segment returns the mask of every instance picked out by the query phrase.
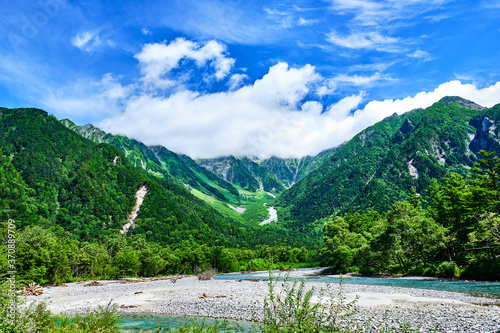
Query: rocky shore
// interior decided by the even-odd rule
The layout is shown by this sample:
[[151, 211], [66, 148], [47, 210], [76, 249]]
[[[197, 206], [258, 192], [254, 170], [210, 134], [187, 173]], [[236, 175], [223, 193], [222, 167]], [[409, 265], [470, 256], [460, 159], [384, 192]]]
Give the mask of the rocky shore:
[[[47, 302], [49, 310], [57, 313], [64, 312], [71, 313], [80, 312], [113, 302], [117, 304], [123, 313], [173, 314], [179, 315], [248, 320], [258, 320], [262, 318], [263, 301], [268, 294], [268, 284], [264, 281], [240, 280], [218, 280], [200, 281], [196, 277], [190, 276], [177, 279], [162, 279], [145, 281], [121, 280], [100, 281], [98, 286], [85, 286], [86, 283], [70, 283], [65, 287], [45, 288], [43, 295], [28, 298]], [[399, 323], [409, 323], [425, 332], [437, 328], [437, 332], [500, 332], [500, 300], [488, 298], [471, 296], [460, 293], [383, 286], [342, 284], [342, 292], [348, 302], [357, 296], [356, 313], [345, 322], [346, 326], [361, 326], [375, 332], [383, 327], [399, 327]], [[306, 285], [319, 289], [327, 285], [310, 279]], [[335, 294], [339, 292], [339, 285], [330, 285], [329, 290]], [[278, 283], [278, 290], [282, 284]]]

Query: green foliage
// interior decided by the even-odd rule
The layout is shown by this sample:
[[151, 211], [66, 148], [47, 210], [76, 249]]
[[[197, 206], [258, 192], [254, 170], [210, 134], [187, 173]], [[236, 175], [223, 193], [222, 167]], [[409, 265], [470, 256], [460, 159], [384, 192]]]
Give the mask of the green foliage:
[[[115, 234], [125, 222], [135, 203], [135, 193], [142, 184], [149, 188], [136, 224], [135, 234], [145, 234], [148, 239], [164, 245], [171, 244], [186, 238], [186, 232], [200, 243], [214, 242], [218, 240], [222, 243], [231, 244], [242, 235], [239, 227], [224, 219], [200, 200], [189, 194], [186, 189], [166, 180], [153, 177], [143, 170], [133, 167], [119, 150], [105, 143], [96, 144], [81, 137], [41, 110], [29, 109], [4, 109], [0, 131], [0, 177], [5, 180], [0, 187], [1, 207], [0, 215], [5, 219], [12, 218], [18, 221], [20, 227], [31, 225], [60, 226], [80, 240], [89, 241]], [[144, 146], [128, 143], [152, 159], [156, 155]]]
[[498, 208], [500, 204], [498, 197], [497, 183], [500, 179], [500, 160], [494, 154], [481, 151], [479, 156], [483, 157], [466, 179], [458, 173], [449, 173], [439, 181], [433, 179], [423, 200], [414, 190], [408, 196], [408, 202], [397, 202], [383, 215], [372, 212], [348, 214], [344, 217], [332, 216], [325, 220], [321, 220], [324, 224], [324, 246], [322, 250], [323, 262], [339, 272], [359, 271], [365, 274], [387, 273], [400, 273], [422, 275], [431, 275], [452, 278], [461, 277], [496, 280], [500, 279], [498, 268], [500, 264], [500, 220]]
[[67, 316], [69, 315], [56, 316], [56, 320], [55, 323], [51, 329], [51, 332], [72, 332], [76, 333], [93, 332], [101, 332], [105, 333], [120, 332], [118, 328], [119, 323], [117, 305], [110, 302], [105, 306], [100, 306], [95, 310], [91, 311], [87, 311], [85, 315]]
[[48, 311], [45, 303], [41, 302], [33, 302], [29, 306], [25, 306], [25, 300], [16, 293], [11, 292], [10, 284], [6, 282], [2, 282], [0, 286], [0, 291], [2, 295], [0, 299], [0, 315], [2, 319], [0, 322], [0, 332], [11, 333], [37, 332], [44, 333], [54, 332], [87, 333], [99, 332], [104, 333], [110, 333], [119, 332], [118, 323], [117, 309], [116, 305], [110, 303], [104, 307], [100, 307], [96, 310], [87, 312], [86, 315], [69, 316], [65, 315], [55, 315]]
[[341, 217], [336, 216], [333, 220], [329, 218], [324, 225], [324, 240], [325, 246], [322, 251], [322, 255], [325, 259], [325, 263], [337, 271], [345, 273], [351, 271], [352, 265], [359, 265], [368, 247], [368, 241], [363, 235], [349, 230], [349, 224]]
[[[263, 332], [294, 332], [304, 333], [325, 332], [342, 332], [341, 325], [349, 321], [349, 317], [354, 313], [354, 308], [357, 298], [352, 301], [348, 302], [342, 292], [342, 288], [337, 294], [330, 290], [328, 286], [319, 290], [306, 287], [305, 280], [297, 281], [298, 280], [291, 281], [287, 276], [282, 283], [270, 273], [268, 285], [269, 289], [269, 294], [264, 301], [264, 318], [260, 327]], [[280, 285], [282, 286], [282, 291], [277, 288]], [[313, 297], [319, 298], [313, 302]]]

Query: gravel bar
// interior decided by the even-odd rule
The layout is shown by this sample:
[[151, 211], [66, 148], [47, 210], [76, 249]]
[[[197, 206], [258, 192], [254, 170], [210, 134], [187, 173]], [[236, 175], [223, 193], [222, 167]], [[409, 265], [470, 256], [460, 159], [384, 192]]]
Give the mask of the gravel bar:
[[[264, 281], [239, 280], [217, 280], [201, 281], [193, 275], [176, 279], [142, 280], [115, 280], [99, 281], [100, 286], [84, 286], [89, 283], [68, 283], [66, 287], [58, 287], [44, 288], [44, 294], [36, 297], [32, 296], [28, 297], [29, 301], [39, 300], [47, 302], [48, 309], [55, 313], [80, 313], [112, 302], [117, 304], [122, 313], [167, 314], [245, 320], [261, 320], [263, 302], [268, 293], [268, 283]], [[357, 296], [356, 311], [344, 325], [349, 326], [361, 325], [368, 332], [375, 332], [387, 327], [399, 327], [400, 323], [410, 323], [412, 327], [419, 327], [423, 333], [435, 329], [439, 332], [500, 332], [500, 299], [471, 296], [463, 293], [383, 286], [348, 284], [342, 284], [342, 293], [349, 302]], [[308, 280], [306, 286], [318, 288], [327, 287], [326, 283]], [[329, 284], [329, 290], [335, 294], [339, 292], [339, 285]], [[277, 291], [281, 288], [282, 282], [278, 282]]]

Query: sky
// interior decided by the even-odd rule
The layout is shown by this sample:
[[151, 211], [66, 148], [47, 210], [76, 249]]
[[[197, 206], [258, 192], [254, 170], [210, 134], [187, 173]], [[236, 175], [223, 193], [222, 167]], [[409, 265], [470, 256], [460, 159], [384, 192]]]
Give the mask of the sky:
[[69, 1], [65, 0], [14, 1], [0, 0], [0, 107], [34, 107], [43, 109], [60, 119], [68, 118], [80, 125], [91, 123], [110, 133], [129, 136], [150, 145], [160, 144], [173, 151], [197, 158], [209, 158], [228, 155], [258, 157], [298, 157], [316, 154], [323, 150], [342, 144], [367, 127], [395, 113], [402, 114], [415, 108], [428, 107], [445, 96], [460, 96], [487, 107], [500, 103], [500, 0], [312, 0], [308, 1], [222, 0]]

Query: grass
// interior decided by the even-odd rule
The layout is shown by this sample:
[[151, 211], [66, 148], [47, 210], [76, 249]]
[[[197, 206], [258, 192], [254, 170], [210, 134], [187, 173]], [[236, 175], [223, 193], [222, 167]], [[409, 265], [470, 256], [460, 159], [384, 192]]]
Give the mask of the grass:
[[[231, 201], [227, 203], [205, 194], [196, 189], [191, 189], [191, 193], [208, 204], [222, 215], [227, 218], [237, 221], [245, 225], [258, 227], [258, 224], [269, 217], [268, 207], [264, 206], [264, 203], [270, 204], [275, 199], [264, 191], [252, 192], [240, 189], [238, 189], [240, 193], [239, 201]], [[228, 203], [236, 207], [241, 207], [246, 209], [244, 213], [241, 214], [232, 209], [228, 205]]]

